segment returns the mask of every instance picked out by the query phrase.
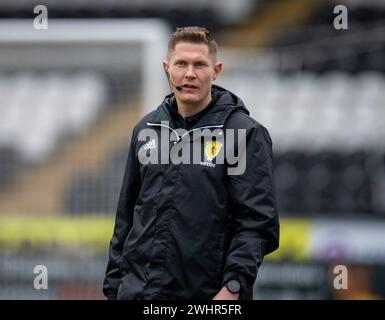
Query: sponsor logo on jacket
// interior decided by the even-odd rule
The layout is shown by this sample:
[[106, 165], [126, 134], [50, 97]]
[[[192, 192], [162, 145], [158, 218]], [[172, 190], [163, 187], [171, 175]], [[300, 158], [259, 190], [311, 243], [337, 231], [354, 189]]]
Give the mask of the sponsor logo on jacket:
[[156, 144], [155, 139], [152, 139], [152, 140], [146, 143], [143, 148], [146, 150], [151, 149], [155, 149], [157, 147]]

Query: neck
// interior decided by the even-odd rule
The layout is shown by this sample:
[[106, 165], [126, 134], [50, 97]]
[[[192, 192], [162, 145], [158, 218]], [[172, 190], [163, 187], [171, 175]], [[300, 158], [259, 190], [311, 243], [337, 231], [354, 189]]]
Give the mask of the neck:
[[192, 104], [180, 102], [178, 98], [176, 98], [178, 113], [184, 118], [192, 116], [198, 113], [207, 107], [210, 103], [212, 99], [212, 97], [210, 93], [207, 98], [202, 102], [198, 104]]

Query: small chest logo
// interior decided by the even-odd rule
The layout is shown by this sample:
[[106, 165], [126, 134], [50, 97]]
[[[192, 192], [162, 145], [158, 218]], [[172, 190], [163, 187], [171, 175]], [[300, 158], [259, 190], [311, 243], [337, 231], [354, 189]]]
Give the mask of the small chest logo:
[[157, 147], [155, 141], [155, 139], [153, 139], [149, 141], [144, 145], [143, 149], [144, 148], [146, 150], [151, 149], [155, 149]]
[[217, 141], [208, 141], [210, 142], [206, 142], [205, 148], [205, 152], [206, 160], [211, 162], [219, 153], [223, 145], [223, 144]]

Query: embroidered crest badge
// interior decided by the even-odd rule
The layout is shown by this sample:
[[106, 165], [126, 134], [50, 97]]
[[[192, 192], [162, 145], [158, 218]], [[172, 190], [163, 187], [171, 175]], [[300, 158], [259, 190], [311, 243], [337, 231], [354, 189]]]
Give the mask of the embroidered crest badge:
[[205, 152], [206, 160], [208, 161], [212, 161], [219, 153], [223, 145], [221, 142], [215, 141], [208, 141], [210, 142], [206, 142], [205, 148]]

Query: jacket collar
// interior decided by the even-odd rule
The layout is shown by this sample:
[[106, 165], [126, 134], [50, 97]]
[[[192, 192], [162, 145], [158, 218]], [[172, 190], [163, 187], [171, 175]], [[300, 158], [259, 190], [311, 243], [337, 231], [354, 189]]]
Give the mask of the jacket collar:
[[[242, 110], [244, 113], [249, 114], [248, 110], [245, 107], [241, 99], [229, 91], [217, 85], [213, 85], [212, 88], [213, 99], [215, 99], [214, 103], [208, 106], [209, 110], [207, 110], [193, 127], [196, 128], [210, 126], [223, 126], [230, 114], [236, 110]], [[157, 109], [158, 111], [151, 122], [159, 124], [163, 121], [171, 122], [172, 118], [171, 111], [173, 99], [175, 99], [174, 94], [172, 93], [167, 95], [162, 103]]]

